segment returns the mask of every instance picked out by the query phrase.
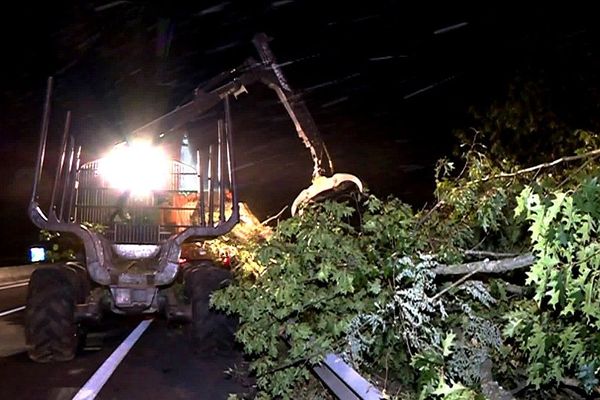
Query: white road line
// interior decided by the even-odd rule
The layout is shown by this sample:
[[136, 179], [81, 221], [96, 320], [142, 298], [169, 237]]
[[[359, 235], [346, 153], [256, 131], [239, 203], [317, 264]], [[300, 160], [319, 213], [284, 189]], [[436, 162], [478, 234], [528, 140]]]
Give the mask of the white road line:
[[97, 395], [121, 362], [133, 346], [152, 322], [152, 319], [142, 321], [119, 346], [84, 385], [73, 398], [73, 400], [93, 400]]
[[27, 307], [23, 306], [22, 306], [9, 310], [1, 312], [0, 313], [0, 317], [1, 317], [14, 313], [24, 310]]
[[29, 280], [24, 280], [26, 281], [20, 281], [16, 282], [6, 285], [0, 285], [0, 290], [3, 290], [27, 286], [29, 282]]

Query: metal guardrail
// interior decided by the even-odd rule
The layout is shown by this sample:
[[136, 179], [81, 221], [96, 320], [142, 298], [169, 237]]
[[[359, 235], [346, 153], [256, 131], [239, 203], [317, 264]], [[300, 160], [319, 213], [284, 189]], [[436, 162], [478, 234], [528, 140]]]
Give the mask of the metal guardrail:
[[26, 264], [28, 265], [14, 266], [0, 267], [0, 286], [11, 285], [20, 281], [28, 280], [33, 271], [41, 266], [43, 266], [46, 264]]
[[4, 283], [0, 283], [0, 291], [18, 288], [23, 287], [28, 285], [29, 281], [29, 279], [23, 279], [21, 280], [17, 280], [13, 282]]
[[336, 397], [341, 400], [379, 400], [383, 398], [383, 394], [372, 384], [364, 378], [337, 355], [330, 352], [320, 365], [313, 367], [313, 371], [319, 378]]

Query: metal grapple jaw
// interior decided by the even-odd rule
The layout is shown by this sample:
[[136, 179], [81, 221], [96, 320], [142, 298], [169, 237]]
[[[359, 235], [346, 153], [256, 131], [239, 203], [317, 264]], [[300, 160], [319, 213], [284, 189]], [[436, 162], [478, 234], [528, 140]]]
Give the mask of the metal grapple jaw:
[[335, 197], [339, 194], [357, 190], [362, 193], [363, 191], [363, 185], [360, 179], [352, 174], [344, 173], [337, 173], [330, 177], [318, 175], [314, 178], [310, 186], [300, 192], [293, 202], [291, 208], [291, 213], [293, 217], [297, 213], [301, 213], [301, 209], [308, 204], [324, 200]]

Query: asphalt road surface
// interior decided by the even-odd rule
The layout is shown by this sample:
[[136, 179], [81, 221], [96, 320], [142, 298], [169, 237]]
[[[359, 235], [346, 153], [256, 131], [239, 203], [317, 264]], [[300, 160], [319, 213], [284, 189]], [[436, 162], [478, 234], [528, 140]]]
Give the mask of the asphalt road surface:
[[[155, 319], [127, 353], [114, 372], [100, 389], [96, 399], [109, 400], [132, 399], [226, 399], [229, 393], [244, 393], [249, 391], [251, 382], [235, 373], [244, 366], [241, 353], [235, 350], [215, 354], [197, 353], [192, 349], [185, 326], [169, 326], [165, 320]], [[55, 400], [72, 399], [122, 343], [127, 341], [131, 332], [140, 325], [141, 318], [110, 316], [100, 325], [91, 329], [77, 357], [72, 361], [54, 364], [37, 364], [29, 360], [25, 352], [24, 330], [23, 325], [24, 312], [19, 310], [0, 317], [0, 399], [46, 399]], [[25, 304], [26, 285], [5, 289], [0, 286], [0, 315], [11, 310], [17, 310]]]

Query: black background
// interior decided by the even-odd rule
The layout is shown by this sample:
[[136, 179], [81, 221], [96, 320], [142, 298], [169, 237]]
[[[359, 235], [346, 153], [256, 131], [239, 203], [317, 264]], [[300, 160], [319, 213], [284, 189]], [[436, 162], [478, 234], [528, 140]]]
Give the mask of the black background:
[[[272, 47], [291, 85], [302, 93], [332, 154], [338, 172], [356, 173], [378, 195], [393, 194], [418, 207], [430, 200], [433, 186], [432, 167], [437, 159], [451, 150], [453, 128], [469, 126], [468, 106], [484, 106], [504, 92], [507, 83], [518, 70], [535, 75], [536, 71], [553, 70], [553, 77], [598, 68], [598, 32], [593, 11], [573, 3], [568, 6], [511, 4], [507, 2], [446, 3], [387, 1], [188, 1], [150, 2], [105, 0], [26, 3], [3, 6], [1, 32], [0, 162], [0, 219], [2, 226], [0, 265], [25, 262], [26, 246], [37, 239], [37, 232], [27, 218], [26, 209], [31, 185], [46, 78], [52, 74], [56, 81], [51, 132], [57, 138], [66, 109], [73, 110], [74, 128], [88, 159], [100, 154], [129, 131], [188, 100], [194, 86], [256, 54], [250, 42], [256, 32], [265, 32], [273, 38]], [[310, 183], [311, 165], [309, 156], [273, 94], [257, 85], [234, 106], [238, 174], [242, 200], [247, 201], [262, 219], [275, 213]], [[459, 24], [463, 27], [443, 32], [444, 28]]]

